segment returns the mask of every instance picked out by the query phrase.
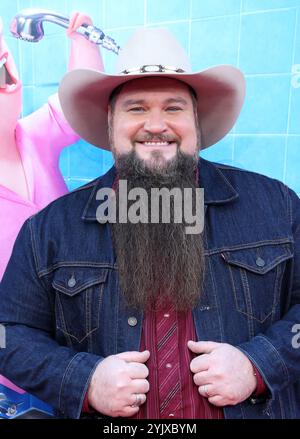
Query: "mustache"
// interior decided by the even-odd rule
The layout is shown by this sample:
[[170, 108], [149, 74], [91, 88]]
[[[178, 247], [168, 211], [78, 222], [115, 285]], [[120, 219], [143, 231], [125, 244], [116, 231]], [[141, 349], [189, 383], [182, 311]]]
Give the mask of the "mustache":
[[180, 142], [180, 140], [178, 136], [174, 135], [160, 134], [146, 133], [146, 134], [139, 136], [134, 139], [135, 142], [140, 142], [138, 143], [146, 142], [159, 141], [164, 142], [175, 143], [179, 144]]

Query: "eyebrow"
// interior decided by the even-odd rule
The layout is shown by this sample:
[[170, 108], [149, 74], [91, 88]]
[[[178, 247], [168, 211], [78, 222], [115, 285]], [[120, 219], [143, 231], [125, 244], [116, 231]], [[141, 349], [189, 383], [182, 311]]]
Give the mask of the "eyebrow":
[[[122, 108], [126, 108], [132, 105], [141, 105], [145, 104], [146, 101], [143, 99], [126, 99], [122, 104]], [[168, 104], [179, 103], [185, 105], [187, 105], [187, 100], [181, 97], [171, 97], [173, 98], [169, 98], [164, 101], [164, 104]]]

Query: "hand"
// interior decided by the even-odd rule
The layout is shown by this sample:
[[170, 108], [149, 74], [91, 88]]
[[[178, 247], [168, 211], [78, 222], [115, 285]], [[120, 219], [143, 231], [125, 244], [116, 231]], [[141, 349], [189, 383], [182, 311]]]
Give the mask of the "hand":
[[73, 38], [76, 31], [83, 23], [85, 23], [89, 25], [93, 25], [93, 22], [91, 18], [87, 15], [76, 11], [71, 13], [70, 18], [69, 26], [66, 32], [69, 37]]
[[146, 379], [149, 373], [148, 369], [144, 363], [149, 359], [150, 351], [136, 352], [125, 352], [105, 358], [97, 367], [92, 377], [88, 390], [88, 399], [89, 403], [94, 409], [103, 414], [113, 417], [131, 417], [139, 411], [139, 407], [133, 406], [138, 402], [141, 406], [146, 400], [146, 394], [149, 390], [149, 384]]
[[198, 388], [199, 393], [203, 396], [208, 398], [208, 401], [213, 405], [221, 407], [229, 405], [235, 405], [247, 399], [254, 391], [257, 385], [257, 381], [253, 371], [253, 366], [247, 356], [238, 349], [231, 345], [225, 343], [207, 342], [200, 342], [188, 341], [188, 348], [193, 352], [197, 354], [202, 354], [193, 359], [190, 364], [190, 368], [194, 375], [194, 381]]

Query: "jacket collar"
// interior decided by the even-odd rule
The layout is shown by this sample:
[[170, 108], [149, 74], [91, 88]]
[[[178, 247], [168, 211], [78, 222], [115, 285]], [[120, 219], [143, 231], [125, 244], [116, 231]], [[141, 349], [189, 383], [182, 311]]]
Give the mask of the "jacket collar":
[[[201, 188], [204, 188], [204, 203], [207, 205], [211, 204], [215, 205], [219, 205], [231, 202], [240, 196], [225, 176], [217, 165], [213, 163], [201, 158], [198, 165], [199, 169], [199, 184]], [[96, 180], [92, 186], [92, 190], [89, 197], [82, 214], [82, 219], [88, 221], [97, 221], [96, 216], [96, 211], [101, 203], [100, 201], [96, 199], [96, 195], [99, 189], [103, 188], [112, 187], [117, 174], [115, 166], [113, 166], [106, 174]]]

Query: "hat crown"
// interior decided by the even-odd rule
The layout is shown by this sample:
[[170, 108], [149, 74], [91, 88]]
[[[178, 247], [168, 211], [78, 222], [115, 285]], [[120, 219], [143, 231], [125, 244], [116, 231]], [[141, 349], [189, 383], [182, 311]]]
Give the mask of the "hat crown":
[[191, 66], [187, 55], [184, 49], [167, 29], [161, 28], [139, 28], [132, 36], [123, 47], [119, 54], [115, 70], [116, 75], [126, 71], [138, 70], [144, 66], [151, 66], [159, 65], [169, 67], [176, 69], [181, 69], [187, 73], [191, 73]]

